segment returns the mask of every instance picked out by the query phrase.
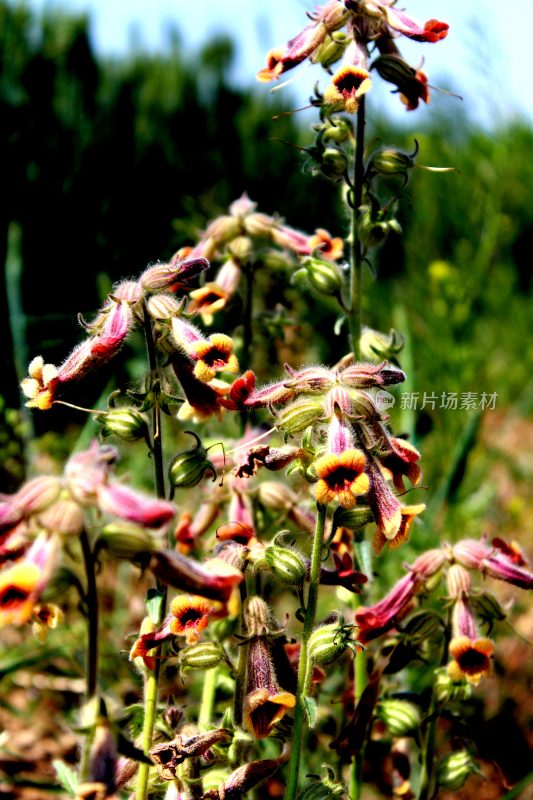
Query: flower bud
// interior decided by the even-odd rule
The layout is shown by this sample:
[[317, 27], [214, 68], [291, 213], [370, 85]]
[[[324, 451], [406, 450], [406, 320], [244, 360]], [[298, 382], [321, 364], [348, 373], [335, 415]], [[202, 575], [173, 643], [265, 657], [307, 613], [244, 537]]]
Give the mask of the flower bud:
[[102, 530], [98, 539], [98, 547], [106, 549], [110, 555], [116, 558], [136, 562], [144, 559], [157, 550], [157, 542], [147, 529], [125, 521], [116, 521], [105, 526]]
[[169, 479], [172, 489], [172, 495], [175, 488], [188, 488], [198, 485], [208, 470], [211, 474], [216, 481], [216, 469], [212, 462], [207, 459], [207, 450], [203, 447], [199, 438], [193, 433], [188, 431], [196, 440], [196, 445], [192, 448], [176, 455], [170, 462], [168, 470]]
[[156, 320], [167, 320], [177, 314], [179, 314], [182, 309], [183, 303], [178, 302], [174, 296], [169, 294], [159, 293], [150, 297], [146, 303], [148, 312], [151, 317]]
[[249, 236], [237, 236], [229, 243], [227, 248], [233, 257], [241, 261], [246, 261], [251, 255], [253, 251], [253, 243]]
[[294, 273], [293, 279], [296, 283], [307, 282], [318, 292], [329, 295], [338, 293], [343, 285], [343, 277], [341, 269], [336, 263], [315, 257], [306, 257], [302, 259], [302, 268], [298, 270]]
[[369, 507], [361, 505], [351, 509], [346, 509], [340, 506], [335, 510], [334, 516], [337, 527], [344, 527], [350, 530], [356, 530], [363, 527], [374, 520], [374, 515]]
[[468, 751], [464, 750], [460, 750], [452, 753], [441, 760], [437, 766], [436, 774], [438, 786], [451, 791], [459, 791], [471, 773], [479, 771], [476, 763]]
[[340, 31], [328, 36], [323, 42], [312, 54], [310, 60], [314, 63], [319, 63], [322, 67], [327, 68], [338, 61], [343, 55], [351, 39], [344, 32]]
[[180, 651], [179, 661], [183, 671], [194, 670], [207, 670], [213, 668], [225, 660], [225, 654], [221, 647], [214, 642], [199, 642], [199, 643], [189, 646]]
[[309, 656], [314, 664], [321, 666], [330, 664], [340, 657], [346, 648], [347, 644], [347, 637], [340, 624], [340, 619], [336, 622], [320, 626], [313, 631], [310, 636], [308, 646], [308, 650]]
[[320, 162], [320, 170], [324, 176], [334, 180], [343, 176], [348, 168], [348, 161], [347, 157], [343, 151], [334, 147], [327, 147], [322, 154]]
[[402, 151], [392, 148], [382, 148], [374, 153], [369, 162], [369, 169], [380, 175], [386, 176], [401, 175], [406, 179], [408, 170], [414, 167], [414, 161], [412, 157]]
[[279, 582], [288, 585], [293, 585], [302, 583], [306, 575], [306, 565], [304, 559], [298, 551], [290, 548], [273, 545], [266, 547], [264, 557], [270, 569]]
[[59, 499], [38, 516], [39, 525], [52, 533], [58, 533], [67, 537], [80, 535], [85, 523], [83, 511], [79, 504], [67, 496]]
[[100, 432], [102, 437], [106, 438], [111, 435], [115, 435], [124, 440], [130, 442], [136, 441], [142, 439], [147, 440], [148, 436], [148, 423], [146, 418], [138, 409], [131, 407], [126, 407], [122, 408], [113, 408], [102, 414], [97, 415], [97, 421], [103, 424]]
[[322, 405], [320, 402], [312, 400], [302, 400], [290, 406], [280, 413], [277, 419], [276, 427], [281, 430], [286, 431], [289, 435], [299, 432], [316, 423], [324, 413]]
[[323, 135], [324, 139], [337, 143], [341, 143], [347, 141], [353, 134], [353, 127], [349, 119], [342, 117], [336, 117], [333, 125], [333, 122], [325, 127]]
[[466, 680], [454, 681], [449, 675], [446, 668], [441, 668], [435, 672], [434, 691], [437, 702], [443, 704], [467, 701], [470, 697], [472, 691], [471, 686]]
[[464, 567], [459, 564], [454, 563], [449, 568], [447, 574], [447, 582], [448, 594], [450, 598], [455, 599], [461, 598], [469, 595], [471, 591], [471, 580], [469, 572]]
[[381, 701], [378, 706], [377, 712], [380, 719], [384, 721], [393, 736], [406, 736], [418, 730], [421, 720], [421, 712], [419, 707], [412, 703], [404, 700], [392, 698]]

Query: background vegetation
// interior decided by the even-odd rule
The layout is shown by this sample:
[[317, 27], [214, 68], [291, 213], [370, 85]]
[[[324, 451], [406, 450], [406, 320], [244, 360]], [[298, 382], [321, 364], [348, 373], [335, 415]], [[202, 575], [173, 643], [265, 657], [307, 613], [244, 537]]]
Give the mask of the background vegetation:
[[[148, 262], [167, 259], [244, 191], [267, 213], [278, 212], [290, 225], [311, 232], [319, 226], [341, 235], [344, 219], [335, 184], [307, 175], [306, 155], [289, 145], [312, 145], [312, 134], [300, 124], [298, 115], [273, 117], [292, 105], [288, 94], [274, 102], [265, 90], [248, 93], [231, 87], [227, 75], [234, 55], [231, 41], [215, 40], [187, 61], [178, 36], [164, 57], [137, 52], [123, 60], [103, 61], [92, 50], [86, 17], [48, 14], [38, 18], [22, 7], [0, 1], [0, 262], [7, 266], [0, 287], [1, 392], [0, 403], [0, 491], [13, 491], [31, 471], [65, 459], [85, 421], [63, 409], [31, 417], [22, 409], [18, 386], [30, 357], [40, 353], [46, 361], [59, 362], [79, 339], [76, 313], [89, 317], [116, 279], [140, 272]], [[364, 320], [373, 327], [388, 330], [392, 322], [406, 337], [406, 348], [399, 361], [409, 373], [409, 384], [400, 391], [441, 392], [497, 393], [496, 408], [491, 412], [433, 409], [403, 411], [398, 401], [392, 412], [395, 428], [410, 434], [422, 449], [429, 508], [415, 551], [435, 544], [441, 536], [495, 534], [531, 545], [531, 506], [527, 499], [533, 473], [533, 351], [529, 345], [532, 281], [529, 256], [533, 246], [533, 130], [517, 122], [495, 124], [491, 131], [474, 129], [457, 109], [453, 116], [436, 114], [424, 128], [413, 114], [412, 131], [394, 130], [385, 117], [371, 120], [370, 142], [402, 145], [411, 153], [415, 135], [420, 145], [419, 163], [457, 167], [459, 174], [434, 175], [415, 169], [406, 189], [396, 180], [387, 189], [409, 199], [402, 213], [403, 237], [390, 237], [366, 276]], [[527, 770], [531, 700], [528, 696], [527, 649], [514, 639], [500, 650], [496, 681], [479, 693], [470, 723], [473, 731], [484, 713], [488, 723], [479, 735], [489, 765], [496, 756], [510, 782], [521, 779]], [[314, 318], [304, 317], [293, 364], [306, 360], [335, 361], [342, 347], [334, 331], [335, 315], [325, 306], [312, 305]], [[132, 339], [120, 364], [83, 389], [83, 404], [91, 406], [116, 381], [136, 378], [143, 345]], [[532, 636], [531, 623], [519, 607], [514, 613], [522, 636]], [[302, 321], [303, 306], [294, 287], [283, 286]], [[393, 558], [383, 568], [387, 582], [395, 579], [399, 562]], [[276, 296], [274, 277], [264, 291]], [[258, 373], [268, 366], [257, 362]]]

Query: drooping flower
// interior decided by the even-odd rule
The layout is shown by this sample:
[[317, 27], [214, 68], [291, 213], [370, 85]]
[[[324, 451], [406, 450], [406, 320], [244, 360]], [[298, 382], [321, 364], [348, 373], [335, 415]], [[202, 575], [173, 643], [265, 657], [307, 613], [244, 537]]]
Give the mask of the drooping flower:
[[413, 599], [423, 584], [419, 575], [415, 572], [410, 572], [399, 580], [388, 594], [380, 601], [372, 606], [358, 608], [355, 613], [355, 622], [358, 627], [357, 638], [362, 644], [374, 639], [395, 627], [400, 620], [408, 613], [412, 606]]
[[449, 650], [453, 660], [447, 665], [447, 671], [452, 680], [458, 681], [464, 678], [470, 683], [477, 685], [483, 677], [490, 675], [492, 667], [491, 657], [494, 651], [494, 644], [490, 639], [478, 636], [476, 624], [468, 596], [461, 595], [455, 601], [452, 618], [452, 639], [450, 643]]
[[244, 725], [258, 739], [267, 737], [272, 731], [274, 727], [283, 717], [288, 709], [293, 709], [297, 700], [292, 693], [282, 690], [279, 685], [268, 638], [272, 633], [273, 622], [266, 603], [260, 597], [251, 597], [245, 609], [246, 628], [249, 636], [248, 653], [247, 685], [244, 703]]
[[453, 680], [458, 681], [464, 678], [470, 683], [477, 685], [482, 678], [490, 674], [491, 670], [491, 657], [494, 651], [494, 644], [489, 638], [478, 638], [473, 640], [466, 636], [462, 636], [452, 639], [449, 649], [454, 660], [450, 662], [447, 668], [448, 673]]
[[509, 556], [500, 549], [491, 547], [483, 541], [467, 539], [459, 542], [453, 547], [453, 553], [458, 562], [471, 569], [477, 569], [482, 573], [525, 589], [533, 589], [533, 573], [521, 565], [516, 563], [516, 559]]
[[415, 518], [425, 510], [426, 504], [414, 504], [416, 505], [400, 506], [401, 521], [397, 533], [391, 538], [387, 537], [381, 528], [377, 527], [373, 542], [374, 549], [378, 555], [386, 544], [392, 549], [396, 549], [408, 540], [411, 526]]
[[271, 50], [267, 56], [267, 66], [258, 73], [257, 78], [263, 82], [269, 82], [280, 77], [285, 72], [298, 65], [311, 55], [322, 43], [328, 34], [342, 27], [348, 17], [348, 13], [337, 0], [330, 0], [324, 6], [317, 8], [309, 24], [283, 47]]

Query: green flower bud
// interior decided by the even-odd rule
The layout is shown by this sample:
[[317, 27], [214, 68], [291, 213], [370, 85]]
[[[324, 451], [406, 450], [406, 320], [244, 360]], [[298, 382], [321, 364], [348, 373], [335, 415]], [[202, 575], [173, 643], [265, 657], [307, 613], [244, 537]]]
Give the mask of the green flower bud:
[[345, 631], [342, 626], [342, 617], [336, 622], [320, 626], [313, 631], [310, 636], [308, 646], [308, 652], [311, 659], [314, 663], [321, 666], [330, 664], [340, 657], [346, 648], [348, 639]]
[[304, 277], [314, 289], [321, 293], [330, 295], [338, 293], [342, 287], [344, 282], [341, 269], [336, 263], [315, 257], [305, 257], [302, 261], [302, 268], [295, 273], [294, 278], [298, 284]]
[[113, 434], [126, 441], [132, 442], [142, 439], [148, 440], [148, 422], [145, 416], [138, 409], [131, 407], [125, 407], [121, 408], [113, 408], [104, 413], [97, 415], [97, 420], [103, 424], [100, 433], [103, 439]]
[[460, 681], [453, 681], [449, 675], [446, 668], [442, 668], [436, 671], [434, 687], [435, 696], [438, 703], [445, 704], [449, 704], [466, 701], [470, 698], [472, 691], [471, 685], [465, 679]]
[[416, 70], [397, 55], [381, 55], [372, 62], [372, 69], [376, 69], [381, 78], [400, 87], [411, 81], [416, 75]]
[[320, 171], [327, 177], [335, 180], [343, 176], [348, 168], [348, 161], [347, 157], [343, 151], [334, 147], [327, 147], [322, 154], [320, 164]]
[[386, 334], [364, 326], [360, 341], [360, 348], [361, 358], [366, 361], [380, 362], [384, 360], [390, 361], [400, 352], [404, 345], [404, 339], [396, 330], [392, 329]]
[[374, 516], [370, 508], [366, 506], [357, 506], [353, 509], [348, 510], [338, 506], [334, 514], [335, 523], [337, 527], [344, 527], [352, 530], [356, 530], [363, 527], [374, 520]]
[[306, 575], [307, 570], [305, 562], [301, 554], [297, 551], [290, 548], [271, 545], [266, 548], [264, 555], [265, 560], [271, 570], [278, 581], [284, 584], [293, 585], [302, 583]]
[[157, 542], [147, 529], [126, 521], [116, 521], [105, 526], [98, 537], [97, 546], [107, 550], [114, 558], [136, 561], [146, 559], [159, 548]]
[[221, 647], [214, 642], [201, 642], [187, 647], [180, 651], [180, 664], [183, 671], [194, 670], [207, 670], [213, 668], [225, 660], [225, 655]]
[[377, 712], [378, 717], [387, 725], [390, 733], [394, 736], [405, 736], [413, 733], [418, 729], [421, 721], [421, 712], [419, 707], [410, 702], [403, 700], [392, 698], [384, 700], [378, 705]]
[[277, 428], [291, 434], [299, 432], [314, 424], [323, 416], [324, 412], [322, 405], [319, 402], [311, 400], [303, 400], [292, 405], [279, 414], [276, 425]]
[[203, 478], [208, 470], [216, 481], [216, 469], [212, 463], [207, 459], [207, 451], [201, 444], [200, 438], [190, 431], [186, 431], [196, 439], [196, 445], [192, 448], [182, 452], [173, 457], [169, 465], [168, 471], [169, 481], [172, 488], [172, 497], [175, 488], [189, 488], [197, 485]]
[[392, 148], [382, 148], [374, 153], [370, 160], [369, 169], [380, 175], [389, 176], [400, 175], [407, 179], [407, 171], [414, 167], [415, 162], [411, 156], [399, 150]]
[[335, 117], [334, 124], [327, 125], [324, 129], [323, 138], [338, 144], [349, 140], [353, 133], [353, 127], [351, 121], [344, 117]]
[[492, 626], [495, 621], [500, 622], [506, 620], [506, 615], [496, 597], [492, 594], [488, 592], [482, 592], [471, 596], [471, 601], [479, 617], [483, 620], [487, 622]]
[[479, 773], [479, 769], [476, 763], [468, 751], [464, 750], [460, 750], [449, 755], [442, 759], [437, 766], [436, 774], [438, 786], [451, 791], [459, 791], [471, 773]]
[[310, 60], [314, 63], [319, 63], [322, 67], [327, 68], [338, 61], [343, 55], [347, 47], [350, 42], [350, 38], [344, 32], [340, 31], [329, 35], [312, 55]]

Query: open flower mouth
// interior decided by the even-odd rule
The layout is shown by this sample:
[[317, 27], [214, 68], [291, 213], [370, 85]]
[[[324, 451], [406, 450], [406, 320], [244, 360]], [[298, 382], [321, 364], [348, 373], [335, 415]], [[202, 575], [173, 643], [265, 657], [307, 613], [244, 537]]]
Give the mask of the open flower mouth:
[[209, 616], [212, 609], [208, 601], [201, 597], [178, 596], [172, 601], [170, 609], [173, 617], [170, 623], [170, 630], [174, 635], [185, 636], [187, 643], [192, 644], [196, 643], [200, 637], [200, 633], [207, 625], [209, 621]]
[[28, 599], [30, 592], [19, 586], [11, 585], [6, 587], [0, 594], [0, 609], [10, 610], [17, 608]]
[[357, 496], [367, 493], [369, 486], [369, 479], [364, 470], [366, 463], [366, 458], [360, 450], [350, 449], [338, 454], [328, 454], [318, 459], [315, 466], [319, 479], [315, 488], [315, 494], [319, 503], [327, 504], [336, 500], [345, 508], [354, 508]]
[[254, 734], [258, 738], [264, 738], [271, 734], [273, 728], [283, 717], [288, 709], [295, 707], [295, 696], [288, 692], [269, 693], [268, 688], [263, 689], [258, 689], [251, 693], [246, 700], [245, 717], [247, 721], [247, 726]]
[[455, 659], [448, 666], [448, 672], [454, 681], [465, 678], [470, 682], [475, 684], [479, 682], [483, 676], [490, 674], [491, 668], [491, 659], [494, 649], [494, 643], [489, 639], [484, 638], [473, 641], [466, 636], [461, 636], [453, 639], [450, 645], [450, 652]]

